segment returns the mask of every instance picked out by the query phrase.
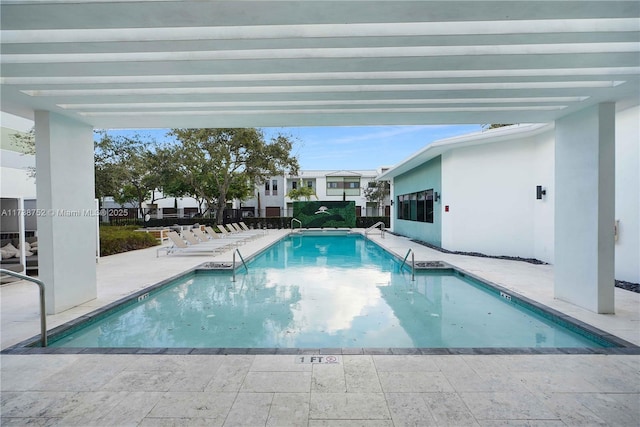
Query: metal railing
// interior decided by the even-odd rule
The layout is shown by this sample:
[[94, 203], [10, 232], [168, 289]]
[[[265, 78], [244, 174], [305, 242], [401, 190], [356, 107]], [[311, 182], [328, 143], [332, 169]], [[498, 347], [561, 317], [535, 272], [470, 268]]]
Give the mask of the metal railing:
[[236, 253], [237, 252], [243, 265], [244, 265], [245, 270], [248, 274], [248, 268], [245, 261], [240, 252], [239, 249], [235, 249], [233, 253], [233, 261], [232, 259], [233, 267], [233, 276], [232, 281], [235, 282], [236, 280], [236, 276], [235, 267], [236, 261], [235, 257]]
[[293, 225], [294, 221], [298, 223], [299, 223], [299, 228], [302, 228], [302, 222], [296, 218], [292, 218], [290, 227], [291, 227], [292, 231], [293, 229]]
[[412, 277], [412, 281], [415, 281], [415, 259], [413, 250], [409, 248], [406, 254], [400, 267], [400, 271], [401, 270], [403, 266], [404, 266], [409, 255], [410, 253], [411, 255], [411, 265]]
[[382, 221], [380, 221], [375, 224], [369, 227], [365, 230], [365, 235], [367, 235], [372, 231], [378, 227], [380, 227], [380, 233], [383, 239], [384, 237], [385, 227], [385, 223]]
[[40, 315], [41, 337], [41, 343], [42, 347], [47, 347], [47, 335], [46, 316], [45, 293], [45, 284], [41, 281], [25, 275], [8, 270], [4, 269], [0, 269], [0, 274], [6, 274], [10, 276], [18, 278], [22, 280], [33, 282], [39, 286], [40, 302]]

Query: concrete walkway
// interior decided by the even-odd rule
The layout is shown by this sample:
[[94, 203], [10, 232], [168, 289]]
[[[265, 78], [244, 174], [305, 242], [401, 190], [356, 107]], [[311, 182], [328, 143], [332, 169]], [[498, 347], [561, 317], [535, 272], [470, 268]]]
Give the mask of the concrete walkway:
[[[140, 355], [50, 354], [42, 355], [1, 355], [1, 425], [210, 426], [358, 426], [451, 425], [455, 426], [542, 425], [546, 426], [587, 425], [640, 426], [640, 356], [634, 355], [336, 355], [334, 363], [317, 363], [307, 355]], [[553, 266], [538, 266], [519, 262], [441, 254], [403, 238], [386, 234], [386, 238], [371, 237], [401, 256], [411, 247], [420, 261], [443, 260], [636, 344], [640, 344], [640, 295], [616, 288], [616, 315], [597, 315], [553, 298]], [[48, 318], [50, 328], [209, 260], [211, 256], [157, 256], [154, 248], [101, 258], [98, 268], [98, 299]], [[2, 349], [38, 334], [37, 287], [21, 282], [0, 287]], [[272, 230], [268, 235], [240, 247], [246, 258], [287, 232]], [[215, 261], [230, 261], [230, 251], [215, 257]]]

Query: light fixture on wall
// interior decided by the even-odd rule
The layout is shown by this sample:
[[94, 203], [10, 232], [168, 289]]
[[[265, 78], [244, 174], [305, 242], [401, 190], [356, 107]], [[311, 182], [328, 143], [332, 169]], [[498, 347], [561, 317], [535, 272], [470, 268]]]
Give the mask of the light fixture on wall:
[[434, 195], [434, 201], [437, 202], [440, 200], [441, 196], [438, 192], [435, 192]]
[[546, 195], [546, 189], [543, 189], [542, 186], [538, 185], [537, 187], [536, 185], [536, 198], [537, 200], [541, 200], [543, 195]]

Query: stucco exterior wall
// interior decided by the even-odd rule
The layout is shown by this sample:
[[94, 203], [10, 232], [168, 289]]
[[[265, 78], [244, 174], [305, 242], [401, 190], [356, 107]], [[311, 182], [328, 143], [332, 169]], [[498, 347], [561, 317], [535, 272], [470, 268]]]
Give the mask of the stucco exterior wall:
[[396, 233], [418, 239], [438, 246], [442, 246], [442, 229], [441, 225], [442, 217], [442, 201], [434, 202], [434, 223], [429, 223], [406, 220], [397, 218], [397, 196], [431, 189], [440, 194], [442, 191], [442, 174], [441, 158], [437, 157], [418, 167], [395, 178], [394, 183], [394, 208], [392, 214], [394, 216], [393, 229]]
[[[450, 150], [442, 156], [442, 245], [445, 249], [460, 251], [476, 251], [491, 255], [506, 255], [540, 259], [549, 262], [553, 260], [553, 131], [524, 138]], [[536, 199], [536, 185], [541, 185], [548, 191], [541, 201]], [[450, 212], [443, 212], [448, 205]]]
[[640, 283], [640, 107], [636, 107], [616, 113], [616, 188], [615, 217], [619, 222], [619, 236], [615, 244], [615, 265], [616, 279]]

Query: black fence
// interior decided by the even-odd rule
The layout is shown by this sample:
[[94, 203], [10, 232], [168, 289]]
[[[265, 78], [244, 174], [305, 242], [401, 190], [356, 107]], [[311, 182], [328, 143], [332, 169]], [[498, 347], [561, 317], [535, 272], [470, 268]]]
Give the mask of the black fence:
[[[216, 219], [211, 217], [196, 217], [189, 218], [148, 218], [147, 220], [140, 218], [128, 218], [118, 217], [110, 218], [108, 223], [103, 222], [103, 225], [123, 226], [128, 225], [134, 225], [142, 227], [166, 227], [174, 225], [192, 225], [197, 224], [214, 226], [216, 223]], [[294, 217], [242, 217], [241, 210], [230, 210], [225, 212], [224, 224], [243, 221], [251, 228], [268, 229], [280, 229], [291, 228], [291, 222]], [[390, 227], [390, 217], [385, 217], [356, 217], [356, 228], [367, 228], [381, 221], [385, 223], [385, 227]]]

